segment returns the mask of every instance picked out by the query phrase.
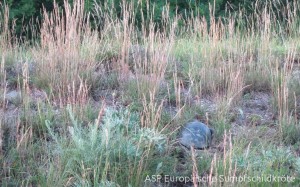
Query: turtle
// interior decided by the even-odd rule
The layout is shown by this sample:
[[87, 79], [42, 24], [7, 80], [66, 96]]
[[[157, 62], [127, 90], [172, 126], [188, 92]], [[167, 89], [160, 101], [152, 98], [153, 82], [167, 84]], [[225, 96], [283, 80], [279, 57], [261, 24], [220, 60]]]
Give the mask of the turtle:
[[181, 135], [179, 141], [183, 146], [190, 148], [191, 146], [195, 148], [196, 149], [200, 149], [202, 150], [210, 147], [212, 141], [214, 130], [208, 127], [208, 126], [201, 122], [197, 120], [194, 120], [194, 121], [187, 123], [184, 127], [181, 132]]

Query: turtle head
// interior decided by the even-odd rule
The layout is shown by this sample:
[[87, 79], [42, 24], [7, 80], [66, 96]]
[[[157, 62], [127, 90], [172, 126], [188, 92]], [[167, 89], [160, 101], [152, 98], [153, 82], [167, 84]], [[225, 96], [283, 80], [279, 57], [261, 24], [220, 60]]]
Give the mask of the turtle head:
[[212, 137], [214, 133], [214, 129], [210, 128], [209, 129], [211, 133], [211, 135]]
[[214, 132], [214, 129], [210, 128], [209, 129], [209, 130], [211, 134], [212, 135], [208, 137], [211, 139], [209, 139], [207, 143], [208, 143], [208, 148], [212, 143], [213, 136]]

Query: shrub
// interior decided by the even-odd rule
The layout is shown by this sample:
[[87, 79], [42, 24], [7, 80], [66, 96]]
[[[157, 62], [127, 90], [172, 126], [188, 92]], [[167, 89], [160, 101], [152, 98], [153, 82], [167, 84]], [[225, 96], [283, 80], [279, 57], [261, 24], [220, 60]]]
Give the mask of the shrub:
[[60, 168], [59, 172], [55, 173], [54, 175], [58, 174], [64, 180], [61, 180], [62, 184], [57, 185], [67, 184], [70, 179], [72, 184], [93, 186], [97, 186], [108, 183], [123, 186], [130, 184], [134, 186], [139, 186], [143, 180], [148, 163], [151, 159], [154, 153], [159, 154], [164, 151], [165, 140], [165, 136], [155, 131], [155, 129], [145, 128], [140, 128], [140, 121], [137, 113], [129, 113], [129, 111], [124, 109], [116, 110], [111, 108], [107, 108], [101, 123], [96, 122], [85, 127], [78, 123], [69, 106], [68, 111], [73, 124], [69, 128], [69, 137], [60, 137], [54, 133], [50, 123], [46, 122], [49, 131], [52, 136], [54, 149], [50, 165]]

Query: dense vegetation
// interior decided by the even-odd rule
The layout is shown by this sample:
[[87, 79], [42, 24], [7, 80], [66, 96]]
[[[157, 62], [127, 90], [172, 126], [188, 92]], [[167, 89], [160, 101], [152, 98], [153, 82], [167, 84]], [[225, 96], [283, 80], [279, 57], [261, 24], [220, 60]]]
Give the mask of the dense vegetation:
[[[196, 178], [204, 180], [186, 181], [188, 186], [298, 186], [300, 181], [300, 4], [296, 1], [261, 1], [253, 2], [249, 0], [227, 2], [223, 0], [207, 1], [168, 1], [170, 6], [163, 6], [162, 1], [127, 1], [120, 5], [120, 0], [110, 1], [89, 1], [77, 0], [69, 3], [58, 0], [56, 6], [50, 1], [7, 0], [0, 8], [0, 186], [98, 186], [102, 187], [183, 186], [184, 181], [158, 181], [154, 176], [165, 176]], [[209, 149], [202, 150], [188, 149], [180, 144], [178, 140], [182, 126], [195, 117], [214, 129], [213, 141]], [[224, 177], [231, 178], [224, 182]]]
[[[172, 0], [168, 1], [152, 0], [133, 0], [135, 13], [134, 18], [140, 27], [143, 19], [150, 19], [149, 12], [153, 12], [151, 19], [160, 26], [162, 19], [163, 6], [168, 5], [169, 7], [169, 15], [171, 19], [179, 15], [183, 16], [185, 20], [189, 17], [197, 15], [204, 16], [208, 20], [210, 20], [211, 12], [213, 9], [213, 16], [217, 18], [224, 18], [229, 15], [229, 11], [232, 14], [239, 13], [242, 9], [245, 17], [250, 15], [258, 11], [263, 11], [265, 5], [271, 6], [273, 11], [274, 10], [278, 12], [278, 16], [283, 22], [285, 17], [281, 11], [287, 12], [287, 5], [294, 6], [295, 0], [272, 0], [258, 1], [256, 2], [252, 0]], [[19, 35], [30, 32], [28, 28], [23, 25], [28, 25], [31, 21], [40, 22], [42, 17], [43, 9], [50, 11], [54, 8], [52, 0], [5, 0], [10, 9], [10, 20], [16, 20], [16, 33]], [[113, 8], [116, 15], [120, 18], [122, 15], [122, 0], [85, 0], [85, 12], [93, 12], [95, 4], [97, 4], [103, 7]], [[56, 3], [60, 6], [64, 5], [64, 0], [56, 0]], [[68, 1], [73, 5], [73, 0]], [[97, 27], [97, 24], [93, 25]]]

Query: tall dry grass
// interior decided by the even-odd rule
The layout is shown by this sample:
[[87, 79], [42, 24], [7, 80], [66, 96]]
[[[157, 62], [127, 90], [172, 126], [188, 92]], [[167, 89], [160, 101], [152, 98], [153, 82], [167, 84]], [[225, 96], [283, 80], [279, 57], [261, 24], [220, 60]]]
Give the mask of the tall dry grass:
[[[6, 83], [6, 70], [5, 72], [6, 57], [9, 52], [7, 51], [11, 49], [11, 32], [9, 28], [9, 11], [8, 6], [4, 5], [0, 2], [0, 53], [1, 57], [0, 70], [0, 104], [1, 108], [5, 108], [5, 103]], [[4, 137], [3, 134], [4, 134], [3, 121], [4, 116], [1, 115], [0, 118], [0, 156], [2, 156], [2, 150]]]
[[[56, 3], [54, 4], [54, 8], [52, 12], [48, 13], [45, 9], [43, 13], [43, 18], [41, 26], [41, 42], [40, 46], [36, 46], [32, 51], [35, 61], [38, 61], [37, 65], [38, 67], [36, 84], [45, 89], [48, 89], [50, 95], [54, 97], [57, 103], [64, 104], [77, 101], [81, 104], [85, 102], [84, 100], [88, 87], [85, 83], [85, 80], [90, 76], [92, 71], [96, 68], [99, 63], [96, 59], [96, 57], [100, 51], [101, 41], [97, 33], [90, 28], [89, 15], [84, 12], [84, 1], [78, 0], [74, 2], [72, 8], [68, 1], [64, 1], [64, 8], [62, 12]], [[81, 91], [81, 87], [84, 87], [85, 91]]]

